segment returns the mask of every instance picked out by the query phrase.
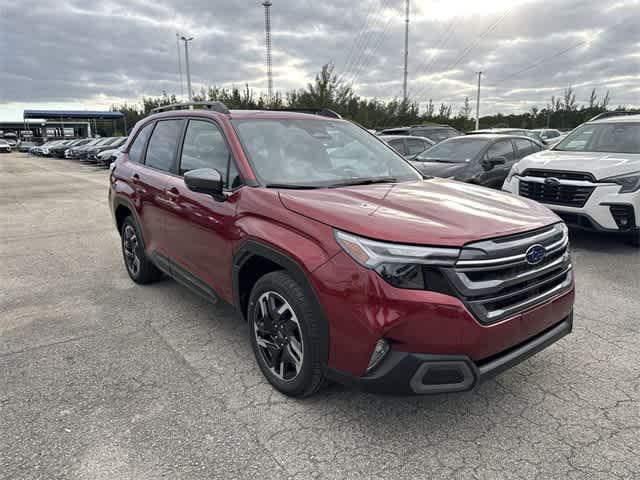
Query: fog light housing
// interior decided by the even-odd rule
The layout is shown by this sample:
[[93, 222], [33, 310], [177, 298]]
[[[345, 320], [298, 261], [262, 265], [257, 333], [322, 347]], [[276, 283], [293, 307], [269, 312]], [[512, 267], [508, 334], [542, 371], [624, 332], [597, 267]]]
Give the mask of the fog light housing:
[[382, 360], [386, 356], [390, 349], [390, 345], [388, 341], [384, 339], [381, 339], [377, 341], [370, 359], [370, 361], [366, 371], [367, 374], [374, 369]]

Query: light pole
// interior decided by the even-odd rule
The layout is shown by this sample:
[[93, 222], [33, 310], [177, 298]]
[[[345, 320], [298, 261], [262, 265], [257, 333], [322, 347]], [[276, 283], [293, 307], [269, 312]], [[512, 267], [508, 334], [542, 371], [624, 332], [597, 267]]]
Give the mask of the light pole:
[[404, 60], [403, 83], [403, 97], [404, 107], [406, 110], [408, 97], [407, 90], [408, 66], [408, 54], [409, 40], [410, 4], [409, 0], [405, 0], [405, 39]]
[[479, 119], [480, 97], [480, 91], [482, 71], [478, 72], [477, 71], [478, 79], [477, 93], [476, 104], [476, 110], [475, 129], [478, 130], [479, 128]]
[[273, 83], [272, 66], [271, 43], [271, 29], [270, 12], [270, 8], [272, 4], [270, 0], [266, 0], [261, 4], [264, 6], [265, 20], [265, 32], [266, 54], [267, 71], [268, 89], [268, 93], [269, 101], [273, 101]]
[[189, 57], [188, 42], [193, 40], [195, 37], [189, 37], [181, 36], [181, 40], [184, 41], [185, 49], [185, 57], [186, 75], [187, 79], [188, 97], [189, 102], [193, 101], [192, 100], [192, 92], [191, 81], [190, 70]]

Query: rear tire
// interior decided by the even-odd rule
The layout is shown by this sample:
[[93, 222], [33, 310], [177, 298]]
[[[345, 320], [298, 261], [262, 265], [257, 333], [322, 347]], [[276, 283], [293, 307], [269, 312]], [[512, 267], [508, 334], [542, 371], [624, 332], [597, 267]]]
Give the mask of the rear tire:
[[328, 330], [325, 319], [316, 312], [304, 288], [286, 271], [276, 271], [265, 275], [257, 281], [251, 293], [247, 314], [249, 335], [257, 362], [263, 374], [274, 388], [286, 395], [293, 397], [307, 397], [319, 391], [325, 383], [325, 376], [328, 346]]
[[132, 280], [139, 284], [147, 284], [158, 280], [162, 275], [161, 271], [147, 258], [139, 228], [132, 216], [127, 216], [123, 222], [121, 230], [121, 242], [124, 261], [127, 272]]

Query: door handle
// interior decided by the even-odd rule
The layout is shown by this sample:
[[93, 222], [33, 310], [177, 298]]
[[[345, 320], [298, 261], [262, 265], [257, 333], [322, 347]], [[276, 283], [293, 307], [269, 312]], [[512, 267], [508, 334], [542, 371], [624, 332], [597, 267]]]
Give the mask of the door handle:
[[132, 177], [132, 181], [133, 183], [137, 183], [140, 179], [139, 175], [136, 172]]
[[174, 187], [173, 187], [167, 191], [167, 196], [173, 199], [175, 199], [179, 197], [180, 195], [180, 193], [178, 189]]

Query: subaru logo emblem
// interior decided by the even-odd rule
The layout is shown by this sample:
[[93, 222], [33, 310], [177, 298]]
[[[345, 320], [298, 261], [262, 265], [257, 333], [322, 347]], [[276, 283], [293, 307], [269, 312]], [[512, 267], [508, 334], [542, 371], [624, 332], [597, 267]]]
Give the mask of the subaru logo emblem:
[[561, 184], [560, 180], [554, 177], [548, 177], [550, 178], [545, 178], [544, 183], [548, 185], [551, 185], [556, 186]]
[[525, 259], [527, 263], [532, 265], [536, 265], [542, 262], [546, 256], [546, 251], [545, 247], [539, 244], [535, 244], [528, 248], [525, 254]]

